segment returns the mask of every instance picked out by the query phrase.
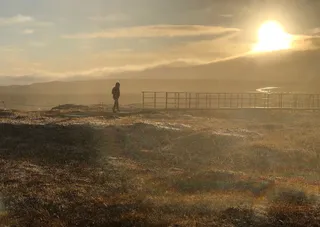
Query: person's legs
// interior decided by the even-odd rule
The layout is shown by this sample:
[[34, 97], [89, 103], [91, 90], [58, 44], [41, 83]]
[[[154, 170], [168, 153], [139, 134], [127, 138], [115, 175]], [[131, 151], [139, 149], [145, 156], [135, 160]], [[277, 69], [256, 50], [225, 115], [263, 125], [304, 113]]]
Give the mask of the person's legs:
[[113, 112], [115, 112], [117, 100], [115, 99], [114, 99]]
[[119, 104], [118, 99], [115, 99], [114, 101], [113, 112], [116, 112], [116, 110], [119, 111]]
[[116, 103], [116, 108], [119, 112], [119, 100], [117, 98]]

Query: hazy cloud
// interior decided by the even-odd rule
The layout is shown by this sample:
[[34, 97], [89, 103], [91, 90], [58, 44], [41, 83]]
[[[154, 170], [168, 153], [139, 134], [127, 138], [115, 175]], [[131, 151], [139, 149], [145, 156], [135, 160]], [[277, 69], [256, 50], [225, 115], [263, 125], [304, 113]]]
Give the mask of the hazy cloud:
[[0, 46], [0, 52], [9, 52], [14, 53], [23, 52], [24, 50], [24, 49], [14, 46]]
[[120, 14], [112, 14], [105, 16], [97, 16], [89, 17], [90, 20], [98, 22], [108, 22], [125, 21], [129, 19], [129, 17], [127, 15], [119, 13]]
[[14, 24], [18, 24], [30, 22], [34, 21], [34, 18], [30, 16], [27, 16], [21, 15], [20, 14], [12, 17], [4, 17], [0, 18], [0, 26], [5, 26]]
[[133, 50], [128, 48], [123, 48], [125, 49], [121, 49], [115, 50], [118, 52], [133, 52]]
[[170, 68], [178, 67], [182, 67], [196, 65], [202, 65], [224, 61], [230, 60], [239, 58], [250, 54], [248, 53], [244, 53], [238, 55], [232, 56], [225, 58], [219, 58], [215, 60], [211, 60], [209, 59], [203, 60], [196, 58], [178, 58], [166, 60], [161, 60], [148, 63], [141, 64], [135, 65], [137, 64], [130, 64], [119, 66], [111, 66], [90, 68], [86, 70], [62, 71], [64, 72], [46, 70], [44, 69], [37, 69], [35, 68], [27, 70], [30, 74], [38, 76], [42, 78], [53, 78], [56, 80], [63, 80], [71, 78], [83, 77], [94, 78], [105, 77], [109, 77], [114, 74], [126, 72], [139, 72], [144, 71], [150, 69], [162, 67], [172, 67]]
[[[0, 26], [7, 26], [18, 25], [22, 25], [27, 24], [28, 26], [37, 27], [48, 27], [54, 25], [54, 23], [46, 21], [40, 21], [31, 16], [29, 16], [18, 14], [18, 15], [11, 17], [0, 17]], [[29, 32], [28, 34], [30, 34]]]
[[28, 35], [29, 34], [33, 34], [34, 32], [34, 30], [32, 29], [26, 29], [22, 31], [22, 33]]
[[296, 43], [300, 45], [302, 48], [303, 49], [316, 49], [320, 48], [320, 35], [314, 35], [312, 36], [299, 36], [299, 39], [296, 40]]
[[42, 47], [46, 46], [46, 43], [39, 41], [33, 41], [29, 43], [30, 46], [37, 47]]
[[32, 73], [36, 75], [39, 75], [53, 77], [61, 79], [62, 78], [66, 78], [74, 76], [99, 76], [117, 73], [132, 71], [141, 71], [157, 67], [171, 65], [169, 66], [182, 65], [180, 64], [187, 65], [192, 65], [205, 64], [209, 61], [203, 61], [196, 59], [180, 58], [182, 59], [168, 60], [163, 60], [155, 62], [143, 64], [135, 65], [136, 64], [131, 64], [120, 66], [116, 66], [98, 67], [80, 71], [74, 70], [76, 71], [71, 71], [57, 72], [45, 70], [41, 70], [34, 69]]
[[38, 27], [49, 27], [54, 26], [54, 23], [53, 22], [43, 21], [34, 21], [32, 24], [33, 26]]
[[234, 16], [231, 14], [222, 14], [219, 16], [226, 18], [232, 18]]
[[88, 33], [65, 35], [61, 37], [68, 39], [83, 39], [106, 38], [110, 39], [115, 38], [141, 38], [164, 37], [176, 37], [191, 36], [210, 35], [214, 35], [223, 33], [228, 32], [237, 32], [241, 30], [237, 28], [231, 28], [216, 26], [192, 25], [154, 25], [152, 26], [142, 26], [126, 28], [111, 29], [100, 32], [92, 33]]
[[312, 29], [310, 33], [313, 35], [319, 35], [320, 33], [320, 27], [318, 27], [313, 29]]
[[[91, 54], [79, 56], [76, 62], [72, 61], [73, 56], [66, 56], [54, 65], [50, 63], [38, 70], [33, 72], [34, 74], [60, 78], [78, 76], [106, 76], [110, 74], [131, 71], [141, 71], [152, 68], [161, 66], [172, 67], [190, 65], [199, 65], [236, 58], [244, 55], [248, 52], [249, 48], [248, 46], [236, 46], [235, 48], [231, 38], [235, 35], [229, 34], [229, 35], [222, 37], [209, 40], [202, 40], [185, 42], [161, 49], [146, 51], [137, 51], [130, 49], [118, 49], [111, 51], [107, 51], [94, 52]], [[70, 62], [66, 67], [65, 62]]]

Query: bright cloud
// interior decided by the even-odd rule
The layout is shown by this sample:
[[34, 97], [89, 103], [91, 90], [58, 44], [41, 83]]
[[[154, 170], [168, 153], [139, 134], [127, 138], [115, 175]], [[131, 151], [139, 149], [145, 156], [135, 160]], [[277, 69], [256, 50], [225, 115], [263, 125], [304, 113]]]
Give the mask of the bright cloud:
[[109, 29], [101, 32], [87, 33], [66, 35], [61, 36], [66, 39], [84, 39], [107, 38], [111, 39], [116, 38], [142, 38], [165, 37], [176, 37], [191, 36], [210, 35], [214, 35], [223, 33], [228, 32], [237, 32], [241, 30], [237, 28], [231, 28], [216, 26], [191, 25], [153, 25], [151, 26], [142, 26], [126, 28]]

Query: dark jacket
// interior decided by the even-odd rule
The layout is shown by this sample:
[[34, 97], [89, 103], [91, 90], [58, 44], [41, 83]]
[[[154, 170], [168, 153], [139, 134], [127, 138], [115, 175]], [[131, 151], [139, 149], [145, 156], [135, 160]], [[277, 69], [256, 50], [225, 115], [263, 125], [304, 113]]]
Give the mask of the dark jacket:
[[120, 88], [116, 86], [112, 89], [113, 100], [114, 98], [115, 100], [120, 98]]

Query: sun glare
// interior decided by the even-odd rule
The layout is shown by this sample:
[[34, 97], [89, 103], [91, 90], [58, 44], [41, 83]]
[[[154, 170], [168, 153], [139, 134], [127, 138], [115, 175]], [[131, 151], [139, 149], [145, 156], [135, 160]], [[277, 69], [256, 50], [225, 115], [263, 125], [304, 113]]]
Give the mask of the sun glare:
[[264, 23], [263, 23], [259, 29], [258, 32], [258, 41], [253, 48], [254, 53], [255, 52], [262, 52], [273, 51], [289, 49], [292, 47], [292, 42], [293, 40], [291, 35], [285, 32], [282, 26], [278, 22], [274, 21], [268, 21]]

